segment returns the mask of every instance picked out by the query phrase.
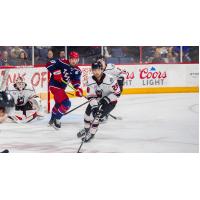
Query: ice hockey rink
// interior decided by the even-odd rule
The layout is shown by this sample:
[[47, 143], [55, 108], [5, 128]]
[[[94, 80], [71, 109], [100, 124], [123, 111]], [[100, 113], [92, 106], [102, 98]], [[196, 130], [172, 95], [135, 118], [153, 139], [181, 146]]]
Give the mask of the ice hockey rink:
[[[110, 153], [131, 152], [135, 153], [139, 152], [143, 153], [162, 152], [199, 152], [199, 112], [198, 114], [199, 100], [198, 93], [180, 93], [178, 94], [157, 94], [127, 95], [121, 96], [116, 108], [111, 114], [122, 117], [122, 120], [117, 120], [110, 118], [106, 123], [100, 124], [99, 129], [94, 139], [90, 142], [83, 145], [82, 152], [87, 153]], [[5, 149], [9, 149], [11, 153], [19, 152], [46, 153], [57, 153], [61, 152], [72, 153], [76, 153], [81, 141], [76, 137], [76, 133], [83, 127], [83, 117], [86, 106], [77, 110], [62, 118], [62, 126], [61, 130], [57, 131], [47, 125], [49, 120], [50, 114], [46, 114], [45, 118], [41, 120], [36, 120], [26, 124], [18, 124], [10, 122], [0, 124], [0, 150]], [[72, 108], [86, 101], [81, 98], [72, 98]]]

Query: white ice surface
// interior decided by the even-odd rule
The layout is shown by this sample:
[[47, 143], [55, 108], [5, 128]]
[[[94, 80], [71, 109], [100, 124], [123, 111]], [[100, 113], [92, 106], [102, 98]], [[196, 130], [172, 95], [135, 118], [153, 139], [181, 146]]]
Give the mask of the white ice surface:
[[[119, 101], [116, 108], [111, 114], [123, 117], [123, 120], [116, 120], [109, 118], [108, 122], [100, 125], [95, 138], [89, 143], [83, 145], [82, 152], [158, 152], [199, 152], [199, 137], [198, 122], [199, 124], [198, 101], [198, 93], [189, 93], [185, 94], [158, 94], [130, 95], [122, 96]], [[17, 124], [8, 122], [0, 125], [0, 150], [6, 148], [13, 152], [64, 152], [75, 153], [80, 145], [80, 139], [76, 138], [76, 134], [83, 126], [83, 117], [86, 106], [81, 108], [62, 118], [62, 126], [61, 130], [57, 131], [52, 128], [47, 126], [50, 115], [48, 115], [42, 120], [37, 120], [27, 124]], [[77, 98], [72, 100], [72, 108], [86, 100]]]

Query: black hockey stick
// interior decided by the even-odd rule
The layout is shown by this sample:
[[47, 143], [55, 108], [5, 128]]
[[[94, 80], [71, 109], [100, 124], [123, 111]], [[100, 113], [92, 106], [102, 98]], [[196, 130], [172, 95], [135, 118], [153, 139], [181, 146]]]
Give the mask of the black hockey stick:
[[[82, 153], [80, 151], [82, 146], [85, 141], [83, 140], [80, 145], [78, 149], [77, 153]], [[85, 138], [84, 137], [84, 139], [85, 139]]]
[[122, 120], [123, 118], [119, 116], [118, 117], [111, 114], [109, 114], [109, 116], [116, 120]]
[[82, 147], [85, 142], [86, 137], [87, 133], [89, 133], [90, 130], [94, 122], [97, 118], [98, 117], [95, 117], [90, 125], [89, 129], [86, 133], [78, 149], [77, 153], [82, 153], [80, 151]]
[[64, 114], [65, 115], [66, 115], [77, 109], [90, 102], [90, 100], [87, 101], [76, 107], [69, 111]]
[[[97, 114], [96, 117], [95, 116], [91, 124], [90, 125], [89, 129], [86, 133], [81, 143], [77, 152], [78, 153], [82, 153], [80, 151], [83, 144], [84, 142], [85, 144], [85, 141], [86, 137], [88, 132], [89, 134], [91, 127], [92, 129], [93, 124], [97, 118], [99, 121], [99, 114]], [[99, 112], [101, 110], [102, 106], [102, 104], [99, 108]]]

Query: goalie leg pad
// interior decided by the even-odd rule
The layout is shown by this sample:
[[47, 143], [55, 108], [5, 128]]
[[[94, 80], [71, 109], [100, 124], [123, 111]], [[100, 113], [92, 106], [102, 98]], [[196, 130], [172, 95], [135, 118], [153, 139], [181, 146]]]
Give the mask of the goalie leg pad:
[[33, 109], [38, 110], [36, 111], [40, 111], [42, 109], [41, 100], [39, 97], [34, 97], [30, 99], [30, 101], [32, 104]]

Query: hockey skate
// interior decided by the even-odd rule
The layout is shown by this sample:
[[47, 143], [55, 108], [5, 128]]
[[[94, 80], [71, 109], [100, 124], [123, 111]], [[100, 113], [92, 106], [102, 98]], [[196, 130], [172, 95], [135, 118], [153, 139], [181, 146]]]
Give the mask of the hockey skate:
[[105, 116], [101, 118], [100, 116], [99, 121], [101, 123], [106, 123], [108, 119], [108, 115]]
[[89, 129], [83, 128], [85, 129], [80, 130], [77, 134], [77, 137], [80, 138], [84, 136], [85, 136]]
[[61, 128], [61, 124], [60, 120], [56, 119], [51, 119], [49, 122], [49, 126], [51, 126], [57, 130]]
[[89, 131], [85, 136], [85, 137], [82, 138], [82, 141], [87, 143], [88, 142], [93, 138], [94, 138], [95, 134], [91, 134]]

